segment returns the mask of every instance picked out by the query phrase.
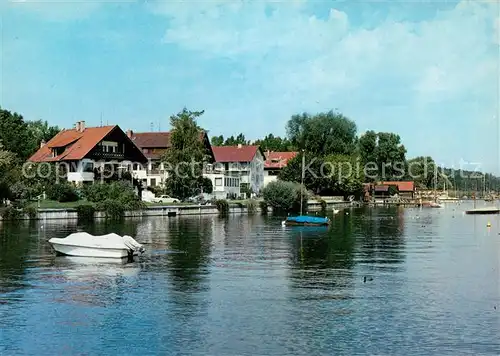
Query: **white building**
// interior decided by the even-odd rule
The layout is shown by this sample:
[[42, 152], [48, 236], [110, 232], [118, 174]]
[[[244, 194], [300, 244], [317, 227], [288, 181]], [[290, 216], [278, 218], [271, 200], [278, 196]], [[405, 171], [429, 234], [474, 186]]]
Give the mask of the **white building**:
[[212, 146], [212, 150], [215, 158], [215, 164], [207, 166], [204, 175], [212, 181], [213, 191], [214, 198], [223, 199], [239, 197], [244, 198], [247, 192], [251, 192], [255, 194], [259, 194], [264, 185], [264, 154], [260, 147], [255, 145], [239, 145], [235, 146]]
[[59, 168], [65, 170], [67, 180], [76, 184], [92, 183], [95, 179], [110, 178], [112, 174], [118, 174], [124, 171], [131, 171], [134, 164], [145, 164], [148, 160], [137, 147], [118, 126], [86, 127], [84, 121], [76, 122], [75, 129], [62, 130], [47, 143], [42, 142], [39, 149], [28, 161], [37, 163], [46, 162], [58, 163]]
[[297, 152], [282, 152], [266, 151], [265, 155], [266, 159], [264, 166], [264, 187], [271, 182], [277, 180], [277, 177], [283, 168], [287, 166], [288, 161], [296, 157]]
[[[142, 181], [144, 187], [149, 187], [162, 186], [168, 176], [164, 164], [160, 161], [165, 152], [171, 147], [170, 132], [141, 132], [137, 133], [127, 129], [127, 135], [142, 152], [147, 159], [147, 163], [144, 165], [134, 165], [133, 170], [134, 177]], [[203, 142], [209, 153], [213, 156], [210, 143], [206, 132], [202, 132], [200, 138]]]

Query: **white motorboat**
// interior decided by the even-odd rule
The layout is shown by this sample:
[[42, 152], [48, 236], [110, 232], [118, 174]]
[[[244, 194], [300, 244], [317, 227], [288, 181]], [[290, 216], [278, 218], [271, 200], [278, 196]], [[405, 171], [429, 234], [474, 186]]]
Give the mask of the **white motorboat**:
[[64, 238], [52, 238], [48, 241], [59, 255], [86, 257], [113, 258], [119, 258], [132, 257], [135, 255], [142, 254], [144, 250], [143, 246], [134, 239], [127, 235], [121, 236], [114, 233], [98, 236], [94, 236], [85, 232], [80, 232], [71, 234]]

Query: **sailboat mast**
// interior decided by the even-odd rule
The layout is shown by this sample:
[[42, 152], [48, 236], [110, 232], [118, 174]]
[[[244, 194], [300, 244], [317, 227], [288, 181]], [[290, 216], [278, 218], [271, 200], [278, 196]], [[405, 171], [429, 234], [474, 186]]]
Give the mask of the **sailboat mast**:
[[303, 207], [303, 187], [305, 171], [304, 172], [305, 161], [305, 157], [304, 150], [302, 150], [302, 168], [301, 181], [301, 185], [300, 189], [301, 193], [300, 200], [300, 215], [302, 215]]

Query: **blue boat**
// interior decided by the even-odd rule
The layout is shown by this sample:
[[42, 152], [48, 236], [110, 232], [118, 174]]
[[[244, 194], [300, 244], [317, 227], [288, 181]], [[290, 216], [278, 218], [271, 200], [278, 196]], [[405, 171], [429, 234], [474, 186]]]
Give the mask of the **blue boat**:
[[304, 215], [298, 215], [300, 216], [287, 217], [287, 219], [283, 221], [283, 225], [294, 226], [298, 225], [301, 226], [328, 226], [330, 223], [330, 219], [327, 217], [310, 216]]

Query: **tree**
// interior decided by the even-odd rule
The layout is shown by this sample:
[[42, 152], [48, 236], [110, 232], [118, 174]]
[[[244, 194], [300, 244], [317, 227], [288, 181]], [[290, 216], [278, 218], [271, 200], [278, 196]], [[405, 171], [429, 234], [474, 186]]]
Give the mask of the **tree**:
[[241, 133], [237, 135], [236, 138], [233, 136], [231, 136], [225, 140], [224, 145], [227, 146], [234, 146], [240, 144], [244, 145], [248, 145], [250, 142], [246, 140], [245, 135], [242, 133]]
[[406, 150], [401, 141], [400, 136], [393, 133], [368, 131], [360, 137], [358, 141], [358, 150], [362, 164], [366, 172], [366, 180], [371, 182], [379, 180], [400, 180], [405, 178], [405, 172], [407, 171]]
[[205, 111], [188, 111], [185, 107], [181, 112], [170, 117], [170, 123], [172, 127], [171, 136], [171, 146], [166, 152], [162, 158], [168, 174], [165, 184], [168, 191], [174, 196], [180, 199], [184, 199], [196, 195], [200, 190], [200, 184], [204, 184], [201, 180], [204, 164], [209, 161], [210, 155], [201, 138], [203, 130], [196, 124], [196, 119], [202, 115]]
[[269, 134], [262, 139], [257, 140], [252, 144], [258, 145], [265, 151], [286, 152], [294, 150], [292, 146], [288, 139], [277, 136], [276, 137], [272, 134]]
[[27, 148], [32, 154], [38, 150], [42, 141], [48, 142], [60, 131], [59, 127], [55, 126], [49, 126], [48, 121], [37, 120], [35, 121], [27, 121], [27, 130], [30, 140]]
[[16, 158], [14, 154], [11, 152], [4, 150], [0, 140], [0, 203], [5, 199], [7, 199], [11, 197], [10, 187], [13, 183], [12, 175]]
[[403, 179], [406, 166], [406, 148], [402, 145], [401, 140], [399, 135], [392, 133], [379, 132], [378, 135], [378, 140], [375, 152], [376, 157], [379, 168], [379, 173], [382, 180], [399, 180]]
[[[304, 178], [304, 184], [307, 189], [312, 191], [316, 194], [323, 195], [341, 195], [345, 197], [354, 194], [358, 194], [362, 189], [363, 176], [362, 167], [357, 156], [338, 155], [329, 155], [325, 157], [318, 157], [308, 151], [305, 155]], [[279, 174], [278, 178], [283, 181], [300, 182], [302, 174], [302, 155], [298, 155], [289, 161]]]
[[268, 184], [263, 190], [264, 201], [276, 211], [286, 212], [293, 211], [300, 211], [301, 199], [302, 197], [303, 205], [305, 208], [307, 205], [308, 197], [307, 193], [300, 184], [283, 181], [275, 181]]
[[214, 146], [222, 146], [224, 143], [224, 139], [223, 135], [219, 135], [221, 136], [213, 136], [211, 139], [211, 145]]
[[329, 154], [340, 154], [351, 155], [356, 150], [356, 124], [351, 120], [339, 113], [335, 113], [332, 111], [325, 113], [320, 113], [313, 116], [306, 113], [299, 115], [295, 115], [287, 122], [287, 133], [291, 144], [299, 150], [303, 149], [316, 155], [325, 156]]
[[48, 141], [59, 132], [58, 126], [49, 126], [48, 123], [40, 120], [34, 121], [25, 121], [21, 114], [13, 113], [7, 110], [0, 109], [0, 138], [6, 150], [16, 154], [17, 158], [24, 162], [34, 153], [37, 151], [42, 140]]
[[377, 135], [374, 131], [370, 130], [361, 136], [358, 141], [358, 148], [362, 163], [364, 166], [372, 162], [377, 163], [376, 151], [377, 145], [377, 139], [378, 139]]

